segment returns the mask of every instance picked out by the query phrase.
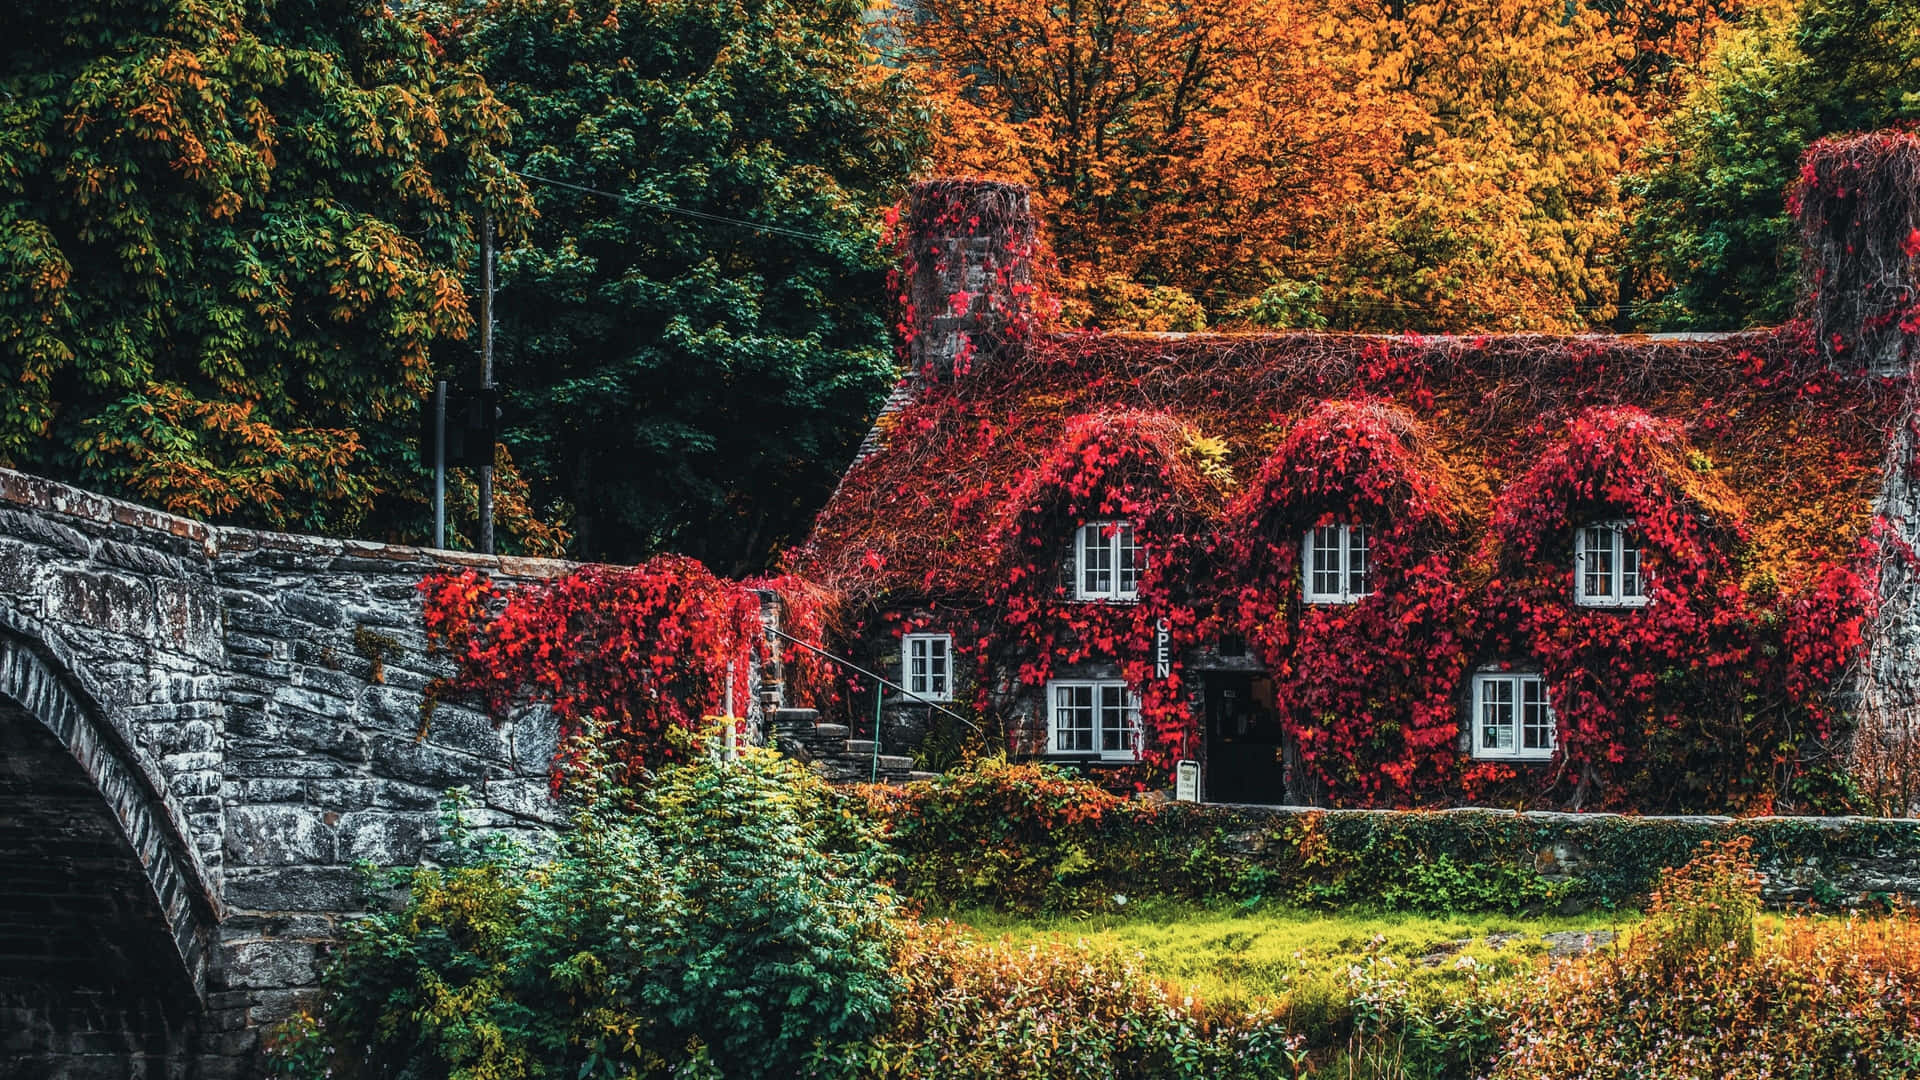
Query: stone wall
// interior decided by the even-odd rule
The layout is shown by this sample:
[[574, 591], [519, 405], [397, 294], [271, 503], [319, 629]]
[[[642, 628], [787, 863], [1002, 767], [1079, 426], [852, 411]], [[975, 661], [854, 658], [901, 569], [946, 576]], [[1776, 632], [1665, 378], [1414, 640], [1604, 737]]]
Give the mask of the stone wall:
[[362, 905], [356, 864], [409, 865], [430, 854], [444, 789], [470, 787], [480, 827], [539, 831], [558, 821], [546, 788], [555, 727], [540, 715], [502, 726], [454, 702], [423, 710], [428, 684], [451, 669], [427, 654], [416, 583], [431, 570], [477, 567], [506, 580], [554, 576], [570, 565], [217, 528], [0, 469], [0, 787], [0, 1076], [249, 1076], [260, 1029], [285, 1017], [314, 982], [325, 949]]

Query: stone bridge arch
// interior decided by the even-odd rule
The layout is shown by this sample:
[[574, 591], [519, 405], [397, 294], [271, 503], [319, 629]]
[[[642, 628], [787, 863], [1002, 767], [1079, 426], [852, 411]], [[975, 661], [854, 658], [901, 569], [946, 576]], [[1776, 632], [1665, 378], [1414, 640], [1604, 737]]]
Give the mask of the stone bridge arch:
[[0, 1032], [4, 1032], [0, 1076], [93, 1075], [89, 1061], [117, 1075], [165, 1075], [190, 1052], [200, 1025], [219, 917], [218, 903], [183, 833], [181, 816], [141, 766], [137, 751], [109, 721], [61, 642], [13, 613], [0, 611], [0, 828]]

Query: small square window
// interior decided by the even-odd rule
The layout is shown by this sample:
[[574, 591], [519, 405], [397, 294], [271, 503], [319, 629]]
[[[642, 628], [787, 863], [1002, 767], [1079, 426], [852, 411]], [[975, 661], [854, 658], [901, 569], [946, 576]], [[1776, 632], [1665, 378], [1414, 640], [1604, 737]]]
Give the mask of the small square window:
[[1303, 542], [1303, 600], [1315, 604], [1337, 604], [1354, 603], [1371, 594], [1371, 528], [1364, 525], [1333, 524], [1314, 527], [1307, 533]]
[[1628, 522], [1610, 522], [1581, 527], [1575, 535], [1575, 602], [1581, 606], [1624, 607], [1642, 606], [1650, 602], [1648, 575], [1644, 572], [1641, 540]]
[[1048, 683], [1050, 747], [1054, 754], [1096, 754], [1105, 760], [1132, 760], [1137, 757], [1140, 738], [1140, 700], [1122, 680], [1073, 680]]
[[1139, 585], [1147, 567], [1146, 551], [1131, 522], [1103, 521], [1084, 524], [1076, 534], [1075, 554], [1076, 564], [1075, 599], [1086, 600], [1129, 601], [1137, 599]]
[[927, 700], [943, 702], [952, 701], [952, 637], [947, 634], [906, 634], [902, 638], [904, 677], [903, 681], [909, 692]]
[[1471, 739], [1472, 753], [1475, 758], [1542, 760], [1551, 758], [1557, 744], [1556, 721], [1544, 680], [1540, 675], [1520, 673], [1481, 673], [1474, 676], [1472, 697], [1473, 729]]

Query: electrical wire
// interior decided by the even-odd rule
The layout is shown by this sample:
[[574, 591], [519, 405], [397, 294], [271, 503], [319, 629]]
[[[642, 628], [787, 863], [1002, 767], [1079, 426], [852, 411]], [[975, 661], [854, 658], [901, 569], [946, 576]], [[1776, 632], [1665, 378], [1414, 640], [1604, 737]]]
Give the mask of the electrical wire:
[[612, 192], [516, 170], [509, 170], [513, 175], [526, 180], [615, 200], [657, 211], [714, 223], [731, 225], [795, 239], [818, 241], [826, 243], [844, 243], [846, 237], [776, 226], [640, 198], [634, 195]]

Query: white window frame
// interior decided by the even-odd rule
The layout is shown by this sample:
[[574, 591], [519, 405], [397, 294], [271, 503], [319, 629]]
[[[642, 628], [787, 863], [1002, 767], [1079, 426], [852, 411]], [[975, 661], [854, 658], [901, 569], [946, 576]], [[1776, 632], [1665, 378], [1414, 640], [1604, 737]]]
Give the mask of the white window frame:
[[[1139, 584], [1147, 569], [1146, 550], [1138, 539], [1138, 531], [1131, 522], [1116, 520], [1087, 522], [1077, 530], [1075, 540], [1074, 599], [1086, 601], [1129, 602], [1137, 601]], [[1089, 582], [1090, 575], [1104, 570], [1105, 582]]]
[[902, 636], [902, 683], [909, 692], [924, 700], [940, 702], [952, 702], [954, 677], [952, 635], [944, 633], [909, 633]]
[[[1544, 677], [1538, 673], [1488, 671], [1475, 674], [1472, 687], [1471, 753], [1474, 758], [1496, 760], [1544, 761], [1552, 759], [1557, 747], [1557, 718]], [[1506, 712], [1505, 723], [1488, 724], [1501, 710], [1503, 704]], [[1503, 728], [1509, 734], [1503, 746], [1497, 734]], [[1539, 709], [1531, 718], [1526, 713], [1533, 708]], [[1490, 729], [1494, 745], [1488, 746]]]
[[[1591, 607], [1640, 607], [1650, 603], [1650, 576], [1646, 571], [1644, 546], [1634, 532], [1632, 523], [1627, 521], [1608, 521], [1582, 525], [1574, 533], [1574, 597], [1576, 605]], [[1595, 560], [1603, 563], [1589, 574], [1589, 564]]]
[[[1369, 526], [1338, 523], [1308, 528], [1302, 542], [1302, 595], [1305, 602], [1311, 604], [1355, 604], [1372, 594], [1372, 547], [1373, 531]], [[1334, 574], [1337, 587], [1330, 590], [1318, 587], [1317, 575]], [[1324, 553], [1334, 559], [1334, 566], [1329, 569], [1316, 564], [1316, 557]]]
[[[1046, 685], [1049, 734], [1049, 754], [1093, 757], [1110, 761], [1137, 761], [1141, 741], [1140, 702], [1138, 695], [1122, 680], [1091, 679], [1087, 680], [1052, 680]], [[1073, 714], [1084, 711], [1085, 724], [1062, 725], [1077, 718]]]

